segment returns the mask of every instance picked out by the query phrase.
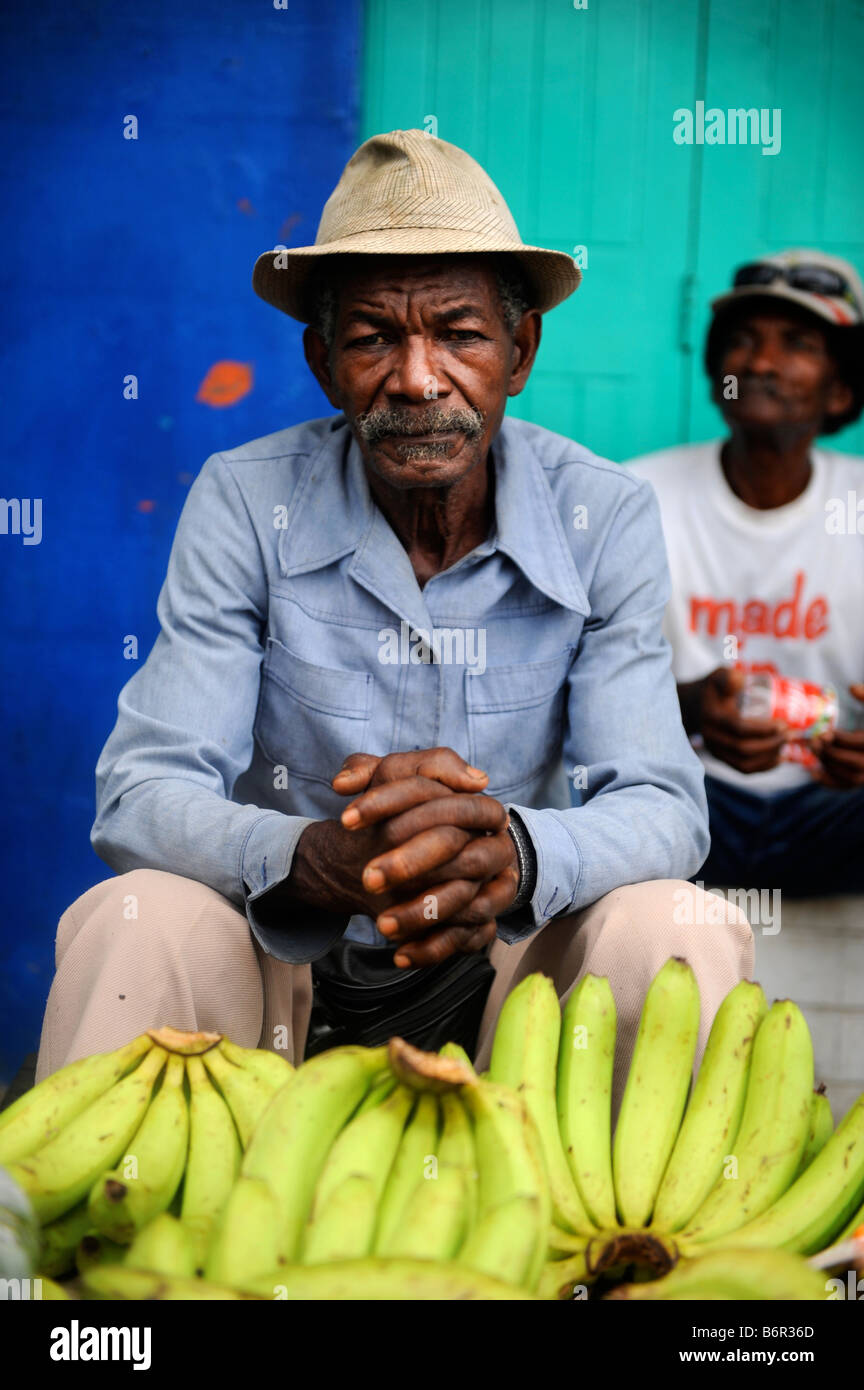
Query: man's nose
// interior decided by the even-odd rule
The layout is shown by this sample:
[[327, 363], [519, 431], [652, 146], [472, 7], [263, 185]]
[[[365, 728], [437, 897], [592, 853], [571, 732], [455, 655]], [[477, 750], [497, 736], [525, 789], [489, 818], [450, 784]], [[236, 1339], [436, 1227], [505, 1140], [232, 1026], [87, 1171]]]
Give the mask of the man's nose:
[[422, 334], [406, 334], [397, 348], [397, 358], [392, 367], [386, 383], [386, 390], [389, 395], [417, 401], [436, 400], [448, 394], [449, 386], [436, 367], [435, 344]]
[[747, 369], [755, 375], [776, 375], [779, 363], [779, 350], [777, 344], [766, 338], [759, 338], [752, 343], [747, 358]]

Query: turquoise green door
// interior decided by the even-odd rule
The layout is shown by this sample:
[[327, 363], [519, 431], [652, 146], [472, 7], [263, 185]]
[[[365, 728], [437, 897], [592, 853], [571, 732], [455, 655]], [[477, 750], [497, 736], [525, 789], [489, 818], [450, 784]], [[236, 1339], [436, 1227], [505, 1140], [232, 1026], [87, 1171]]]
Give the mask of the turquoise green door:
[[[851, 260], [864, 276], [864, 6], [860, 0], [800, 0], [776, 4], [766, 0], [725, 0], [711, 5], [707, 31], [705, 105], [781, 110], [781, 149], [776, 156], [765, 156], [751, 146], [704, 146], [701, 162], [697, 253], [694, 268], [697, 301], [707, 301], [728, 276], [730, 267], [754, 256], [786, 247], [817, 247]], [[704, 438], [718, 431], [718, 417], [708, 402], [699, 360], [694, 364], [693, 401], [687, 438]], [[825, 441], [830, 447], [864, 455], [864, 422]], [[701, 302], [694, 323], [695, 343], [701, 345], [709, 315]]]
[[[566, 0], [367, 0], [362, 135], [402, 127], [424, 128], [467, 149], [483, 164], [505, 195], [525, 241], [567, 251], [585, 260], [583, 284], [573, 298], [546, 317], [540, 358], [527, 390], [509, 406], [511, 412], [561, 432], [614, 459], [717, 433], [721, 425], [708, 400], [700, 361], [708, 298], [724, 287], [734, 266], [769, 248], [814, 244], [864, 264], [864, 177], [861, 58], [864, 53], [864, 10], [858, 0], [713, 0], [590, 0], [579, 10]], [[702, 100], [719, 108], [782, 108], [780, 153], [764, 156], [759, 146], [675, 144], [673, 112]], [[837, 447], [864, 452], [864, 425], [832, 440]]]

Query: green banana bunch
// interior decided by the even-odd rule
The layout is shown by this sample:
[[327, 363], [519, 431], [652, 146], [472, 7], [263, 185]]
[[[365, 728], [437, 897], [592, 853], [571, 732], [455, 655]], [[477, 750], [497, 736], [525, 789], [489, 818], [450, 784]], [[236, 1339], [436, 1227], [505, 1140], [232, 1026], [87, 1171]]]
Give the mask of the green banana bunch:
[[70, 1064], [51, 1075], [20, 1097], [0, 1115], [0, 1163], [7, 1164], [32, 1155], [53, 1139], [94, 1101], [110, 1089], [154, 1045], [145, 1033], [115, 1051], [93, 1055]]
[[4, 1169], [0, 1167], [0, 1298], [10, 1296], [8, 1292], [3, 1292], [2, 1280], [26, 1280], [31, 1278], [37, 1266], [40, 1249], [40, 1234], [38, 1221], [31, 1203], [22, 1189]]
[[667, 1275], [654, 1281], [619, 1286], [606, 1295], [607, 1299], [648, 1300], [729, 1300], [812, 1301], [825, 1299], [825, 1274], [812, 1269], [802, 1259], [785, 1251], [765, 1249], [741, 1250], [730, 1247], [682, 1261]]
[[455, 1042], [448, 1042], [443, 1045], [439, 1051], [440, 1056], [448, 1058], [462, 1062], [471, 1072], [474, 1072], [473, 1064], [465, 1048]]
[[[161, 1087], [149, 1107], [121, 1166], [100, 1175], [90, 1192], [88, 1207], [92, 1225], [97, 1232], [118, 1244], [126, 1245], [156, 1215], [168, 1207], [179, 1187], [186, 1163], [189, 1125], [189, 1112], [184, 1092], [185, 1060], [180, 1054], [170, 1054]], [[134, 1176], [126, 1175], [131, 1159], [135, 1162]]]
[[759, 1024], [753, 1048], [744, 1108], [735, 1145], [737, 1176], [720, 1176], [704, 1202], [691, 1218], [682, 1236], [683, 1241], [702, 1243], [728, 1235], [769, 1208], [788, 1187], [798, 1168], [809, 1128], [813, 1082], [813, 1048], [807, 1023], [797, 1006], [789, 1000], [775, 1002]]
[[274, 1299], [278, 1301], [535, 1301], [529, 1292], [454, 1264], [437, 1264], [431, 1261], [365, 1259], [332, 1265], [306, 1266], [287, 1266], [257, 1279], [245, 1292], [201, 1280], [149, 1273], [121, 1265], [92, 1267], [82, 1277], [82, 1285], [89, 1298], [114, 1301]]
[[436, 1150], [439, 1168], [452, 1167], [462, 1171], [464, 1179], [464, 1194], [466, 1233], [472, 1229], [477, 1209], [477, 1161], [472, 1126], [468, 1113], [458, 1093], [443, 1093], [439, 1098], [441, 1130]]
[[753, 1247], [781, 1248], [805, 1255], [813, 1254], [827, 1247], [843, 1230], [845, 1224], [864, 1196], [864, 1094], [852, 1107], [813, 1161], [768, 1209], [717, 1242], [743, 1249]]
[[[458, 1257], [460, 1263], [471, 1268], [479, 1268], [477, 1264], [464, 1258], [463, 1241], [467, 1230], [469, 1178], [464, 1168], [445, 1165], [439, 1162], [437, 1177], [419, 1180], [407, 1208], [405, 1219], [390, 1241], [389, 1253], [392, 1257], [424, 1259], [446, 1262]], [[497, 1269], [493, 1272], [504, 1278], [504, 1274]]]
[[405, 1222], [409, 1219], [408, 1206], [418, 1184], [424, 1177], [428, 1161], [437, 1151], [439, 1119], [439, 1109], [435, 1096], [430, 1093], [420, 1093], [404, 1130], [379, 1206], [373, 1252], [378, 1256], [391, 1256], [392, 1246]]
[[317, 1055], [300, 1067], [290, 1083], [272, 1097], [245, 1154], [240, 1171], [247, 1177], [259, 1177], [270, 1183], [281, 1212], [280, 1252], [285, 1260], [296, 1257], [315, 1187], [335, 1139], [387, 1062], [387, 1048], [352, 1047], [334, 1049]]
[[33, 1156], [9, 1166], [9, 1173], [28, 1195], [41, 1222], [46, 1223], [68, 1211], [87, 1194], [98, 1176], [119, 1159], [143, 1119], [154, 1084], [168, 1057], [162, 1048], [153, 1046], [136, 1070], [119, 1081], [82, 1111]]
[[616, 1204], [612, 1168], [611, 1123], [611, 1102], [617, 1019], [615, 1002], [608, 979], [587, 974], [574, 988], [564, 1008], [558, 1064], [556, 1093], [559, 1130], [568, 1163], [588, 1218], [601, 1229], [613, 1228], [617, 1223]]
[[439, 1263], [427, 1260], [365, 1258], [328, 1265], [302, 1266], [286, 1266], [256, 1280], [247, 1286], [247, 1291], [259, 1296], [291, 1301], [534, 1301], [532, 1294], [519, 1287], [465, 1268], [459, 1262]]
[[115, 1264], [123, 1261], [127, 1252], [127, 1247], [119, 1244], [106, 1237], [91, 1232], [83, 1236], [78, 1245], [75, 1254], [75, 1264], [79, 1273], [83, 1273], [86, 1269], [102, 1264]]
[[370, 1110], [376, 1108], [392, 1094], [398, 1084], [396, 1078], [389, 1073], [371, 1088], [358, 1107], [352, 1119], [356, 1118]]
[[833, 1117], [830, 1104], [823, 1085], [814, 1090], [811, 1105], [810, 1123], [804, 1149], [798, 1171], [799, 1176], [809, 1166], [825, 1145], [834, 1131]]
[[547, 1300], [565, 1300], [572, 1299], [575, 1286], [586, 1286], [592, 1281], [589, 1273], [584, 1245], [583, 1249], [573, 1253], [564, 1259], [546, 1262], [537, 1288], [538, 1297]]
[[188, 1153], [182, 1191], [181, 1220], [187, 1229], [196, 1252], [196, 1267], [203, 1268], [214, 1224], [229, 1197], [240, 1167], [241, 1155], [240, 1141], [232, 1115], [223, 1097], [213, 1085], [200, 1057], [189, 1056], [186, 1067], [190, 1091]]
[[851, 1239], [864, 1225], [864, 1205], [862, 1205], [852, 1218], [847, 1226], [842, 1230], [837, 1238], [838, 1240], [844, 1240]]
[[458, 1254], [458, 1261], [463, 1266], [516, 1285], [529, 1286], [536, 1260], [536, 1234], [539, 1222], [539, 1201], [538, 1197], [519, 1194], [486, 1211], [479, 1219]]
[[[552, 1224], [549, 1231], [547, 1241], [548, 1259], [553, 1262], [584, 1250], [590, 1238], [583, 1235], [579, 1236], [568, 1232], [563, 1232]], [[611, 1228], [605, 1235], [612, 1235], [617, 1228]], [[603, 1239], [603, 1233], [599, 1234], [598, 1239]]]
[[532, 1118], [517, 1094], [505, 1086], [479, 1080], [474, 1084], [463, 1088], [463, 1097], [473, 1120], [478, 1172], [477, 1227], [490, 1212], [517, 1197], [535, 1198], [536, 1205], [522, 1208], [523, 1218], [534, 1239], [534, 1254], [525, 1278], [525, 1287], [534, 1288], [539, 1279], [545, 1259], [547, 1234], [551, 1219], [551, 1199], [538, 1134]]
[[283, 1057], [275, 1052], [260, 1048], [242, 1048], [223, 1035], [217, 1049], [232, 1063], [256, 1076], [271, 1093], [285, 1085], [295, 1073], [295, 1068]]
[[670, 957], [652, 981], [645, 998], [639, 1029], [617, 1123], [613, 1147], [613, 1172], [619, 1217], [626, 1227], [642, 1227], [649, 1221], [663, 1174], [673, 1149], [686, 1104], [699, 1028], [700, 1004], [698, 987], [691, 967], [682, 958]]
[[260, 1070], [260, 1063], [255, 1063], [259, 1070], [253, 1070], [249, 1065], [239, 1066], [232, 1062], [222, 1053], [221, 1045], [204, 1053], [202, 1059], [205, 1066], [223, 1094], [232, 1113], [244, 1148], [248, 1146], [258, 1121], [275, 1093], [280, 1087], [279, 1083], [274, 1084], [272, 1076], [265, 1079]]
[[251, 1300], [263, 1297], [216, 1285], [199, 1278], [162, 1274], [131, 1267], [126, 1264], [92, 1266], [83, 1273], [81, 1281], [84, 1292], [89, 1299], [113, 1301], [232, 1301]]
[[559, 1130], [556, 1103], [556, 1084], [561, 1016], [557, 995], [552, 979], [535, 972], [521, 981], [510, 993], [504, 1003], [497, 1022], [490, 1066], [490, 1081], [518, 1091], [537, 1128], [547, 1171], [554, 1219], [557, 1226], [577, 1232], [589, 1232], [594, 1228], [580, 1197], [565, 1155]]
[[435, 1150], [439, 1164], [474, 1170], [476, 1166], [476, 1157], [471, 1120], [459, 1094], [452, 1092], [442, 1094], [438, 1099], [441, 1124], [440, 1133]]
[[724, 1157], [733, 1149], [742, 1117], [756, 1031], [767, 1010], [767, 1002], [760, 985], [743, 980], [724, 997], [713, 1022], [704, 1056], [668, 1165], [662, 1178], [654, 1206], [652, 1226], [671, 1233], [682, 1228], [704, 1202], [722, 1172]]
[[62, 1216], [42, 1227], [40, 1234], [41, 1247], [38, 1265], [39, 1273], [51, 1277], [60, 1277], [75, 1268], [77, 1248], [80, 1242], [92, 1229], [86, 1201], [82, 1201]]
[[264, 1180], [241, 1176], [236, 1181], [215, 1228], [207, 1256], [204, 1277], [212, 1283], [239, 1286], [245, 1279], [253, 1277], [263, 1268], [275, 1268], [279, 1260], [279, 1206], [269, 1184]]
[[325, 1264], [348, 1259], [357, 1259], [367, 1254], [373, 1243], [377, 1213], [378, 1193], [375, 1181], [368, 1173], [352, 1173], [343, 1177], [330, 1192], [325, 1203], [318, 1204], [315, 1217], [306, 1228], [302, 1252], [303, 1263], [307, 1265]]
[[41, 1297], [42, 1301], [65, 1301], [70, 1299], [70, 1294], [59, 1284], [52, 1279], [41, 1276]]
[[[187, 1231], [179, 1220], [167, 1212], [161, 1212], [137, 1234], [128, 1249], [122, 1263], [124, 1268], [167, 1276], [192, 1277], [195, 1271], [195, 1252]], [[92, 1269], [87, 1275], [95, 1273]]]
[[[414, 1099], [408, 1087], [398, 1086], [390, 1096], [375, 1108], [356, 1115], [343, 1129], [333, 1145], [316, 1185], [303, 1244], [303, 1263], [317, 1263], [336, 1258], [332, 1253], [334, 1234], [340, 1253], [337, 1258], [359, 1258], [369, 1253], [374, 1240], [377, 1209], [396, 1155]], [[337, 1217], [328, 1215], [328, 1205], [348, 1179], [356, 1180], [352, 1189], [357, 1210], [352, 1214], [348, 1208], [344, 1189], [340, 1204], [345, 1213], [341, 1226], [333, 1225]], [[361, 1188], [356, 1179], [368, 1179], [368, 1187]]]

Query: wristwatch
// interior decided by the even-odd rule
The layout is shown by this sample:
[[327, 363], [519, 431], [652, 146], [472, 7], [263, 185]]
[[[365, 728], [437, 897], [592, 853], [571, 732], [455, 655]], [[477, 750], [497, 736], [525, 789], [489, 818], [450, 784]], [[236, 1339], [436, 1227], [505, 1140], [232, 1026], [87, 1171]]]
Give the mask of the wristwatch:
[[537, 861], [533, 843], [523, 823], [517, 813], [510, 808], [508, 830], [515, 847], [520, 875], [519, 885], [516, 896], [508, 908], [506, 915], [516, 912], [531, 900], [535, 891], [537, 874]]

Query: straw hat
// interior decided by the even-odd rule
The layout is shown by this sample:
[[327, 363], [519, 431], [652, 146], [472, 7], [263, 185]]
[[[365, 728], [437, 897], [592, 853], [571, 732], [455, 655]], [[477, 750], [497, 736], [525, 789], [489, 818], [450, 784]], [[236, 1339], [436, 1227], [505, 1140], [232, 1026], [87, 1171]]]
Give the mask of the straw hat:
[[534, 290], [534, 307], [545, 313], [577, 289], [582, 273], [568, 254], [525, 245], [502, 195], [480, 165], [461, 148], [419, 130], [397, 130], [369, 138], [351, 157], [324, 208], [314, 245], [264, 252], [255, 260], [252, 287], [261, 298], [301, 322], [309, 322], [311, 308], [306, 291], [311, 273], [323, 256], [409, 254], [513, 253], [521, 263]]

